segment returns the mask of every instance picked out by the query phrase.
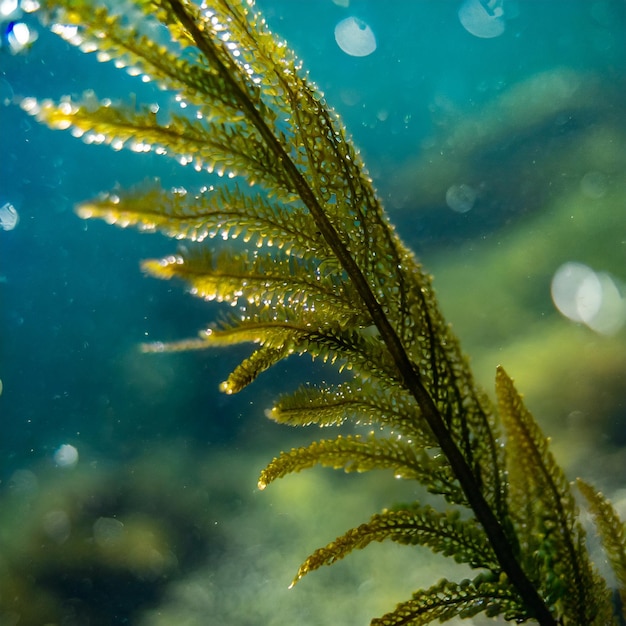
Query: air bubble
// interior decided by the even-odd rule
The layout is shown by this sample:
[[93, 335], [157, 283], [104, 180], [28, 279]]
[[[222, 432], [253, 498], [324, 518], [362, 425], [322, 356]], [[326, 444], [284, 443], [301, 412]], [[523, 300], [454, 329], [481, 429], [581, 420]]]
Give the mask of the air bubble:
[[451, 210], [460, 213], [465, 213], [471, 210], [475, 203], [477, 196], [476, 190], [472, 187], [466, 184], [456, 184], [449, 187], [446, 193], [446, 203]]
[[66, 467], [71, 468], [75, 466], [79, 459], [78, 450], [73, 446], [69, 444], [63, 444], [54, 452], [54, 460], [56, 465], [60, 467]]
[[607, 177], [604, 173], [597, 171], [590, 171], [585, 174], [581, 180], [580, 185], [581, 190], [584, 195], [591, 199], [599, 199], [605, 196], [608, 188]]
[[551, 285], [551, 295], [555, 306], [564, 316], [573, 321], [583, 323], [596, 332], [610, 336], [620, 330], [626, 321], [626, 300], [623, 287], [616, 282], [609, 274], [602, 272], [596, 272], [591, 268], [581, 263], [573, 262], [567, 262], [560, 266], [554, 274]]
[[17, 211], [14, 205], [8, 202], [0, 207], [0, 228], [7, 231], [12, 230], [16, 227], [19, 221], [19, 216]]
[[93, 538], [95, 543], [101, 548], [107, 548], [118, 544], [123, 538], [125, 533], [124, 524], [115, 518], [101, 517], [93, 524]]
[[372, 30], [368, 24], [358, 18], [351, 16], [341, 21], [336, 25], [334, 33], [336, 42], [343, 52], [351, 56], [360, 57], [368, 56], [376, 50], [377, 44], [375, 36]]
[[471, 34], [480, 38], [494, 38], [503, 34], [506, 28], [505, 5], [504, 0], [466, 0], [459, 9], [458, 14], [459, 19], [463, 27]]

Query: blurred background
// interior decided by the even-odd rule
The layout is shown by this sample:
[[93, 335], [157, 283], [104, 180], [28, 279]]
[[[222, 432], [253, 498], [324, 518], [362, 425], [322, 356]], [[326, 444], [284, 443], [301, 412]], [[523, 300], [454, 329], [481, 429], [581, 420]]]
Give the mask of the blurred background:
[[[221, 396], [217, 386], [247, 352], [245, 347], [220, 351], [153, 355], [139, 352], [140, 342], [190, 338], [218, 316], [219, 307], [190, 297], [180, 285], [148, 279], [139, 272], [140, 260], [173, 253], [175, 241], [78, 219], [72, 207], [99, 192], [157, 176], [167, 185], [199, 187], [208, 179], [158, 155], [113, 151], [40, 126], [17, 106], [21, 97], [56, 98], [93, 89], [97, 96], [174, 105], [173, 97], [65, 44], [38, 22], [33, 1], [0, 0], [2, 39], [0, 51], [0, 433], [0, 624], [273, 625], [362, 625], [443, 576], [461, 578], [468, 572], [427, 551], [388, 544], [376, 545], [287, 589], [301, 562], [313, 550], [387, 505], [425, 495], [383, 473], [363, 477], [318, 469], [284, 479], [261, 493], [256, 488], [258, 473], [279, 450], [307, 443], [321, 433], [291, 430], [266, 421], [264, 411], [281, 391], [293, 390], [301, 381], [333, 378], [334, 372], [304, 358], [279, 364], [238, 396]], [[477, 379], [491, 394], [496, 364], [505, 366], [548, 435], [569, 474], [594, 480], [626, 514], [626, 8], [624, 0], [258, 0], [271, 28], [290, 43], [355, 139], [397, 230], [433, 275], [441, 305], [471, 359]]]

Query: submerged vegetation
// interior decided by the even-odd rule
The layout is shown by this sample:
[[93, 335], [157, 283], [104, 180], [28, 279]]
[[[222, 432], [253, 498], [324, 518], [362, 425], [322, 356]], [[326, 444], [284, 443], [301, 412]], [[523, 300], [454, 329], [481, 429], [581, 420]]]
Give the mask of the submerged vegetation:
[[[534, 620], [543, 625], [620, 624], [612, 591], [590, 559], [573, 489], [550, 451], [548, 443], [503, 367], [496, 371], [496, 407], [477, 386], [456, 338], [440, 313], [429, 276], [395, 233], [374, 191], [372, 183], [340, 120], [301, 69], [301, 64], [247, 2], [220, 0], [198, 5], [186, 0], [135, 0], [132, 10], [115, 12], [105, 4], [71, 0], [43, 2], [42, 12], [54, 31], [79, 48], [174, 93], [185, 108], [162, 118], [157, 107], [112, 102], [89, 93], [81, 100], [22, 100], [22, 108], [44, 123], [113, 147], [169, 155], [184, 165], [223, 176], [222, 183], [195, 191], [162, 188], [155, 180], [132, 189], [113, 191], [78, 206], [79, 216], [161, 233], [186, 242], [172, 257], [144, 262], [143, 271], [162, 279], [181, 278], [198, 297], [233, 304], [232, 313], [194, 339], [170, 344], [145, 344], [145, 352], [207, 348], [251, 342], [257, 347], [221, 385], [224, 393], [237, 393], [265, 370], [290, 355], [308, 353], [352, 374], [337, 386], [306, 385], [280, 398], [267, 416], [288, 425], [337, 425], [347, 421], [374, 426], [373, 434], [337, 436], [280, 454], [264, 469], [258, 482], [261, 490], [280, 477], [318, 465], [353, 471], [390, 470], [395, 477], [417, 482], [439, 497], [438, 506], [417, 502], [391, 506], [308, 556], [293, 581], [372, 543], [385, 540], [428, 547], [477, 570], [474, 578], [458, 582], [442, 579], [371, 623], [380, 625], [421, 624], [484, 613], [518, 621]], [[615, 573], [620, 597], [626, 596], [626, 546], [623, 525], [609, 501], [584, 481], [579, 481]]]

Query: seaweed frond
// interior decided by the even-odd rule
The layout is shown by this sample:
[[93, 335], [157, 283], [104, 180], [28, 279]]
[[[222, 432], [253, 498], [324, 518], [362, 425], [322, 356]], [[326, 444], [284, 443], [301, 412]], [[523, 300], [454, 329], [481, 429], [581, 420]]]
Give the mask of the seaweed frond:
[[[272, 33], [250, 0], [212, 0], [199, 5], [189, 0], [135, 0], [130, 11], [114, 12], [106, 1], [43, 0], [41, 12], [52, 30], [83, 51], [169, 91], [184, 108], [164, 115], [158, 105], [111, 102], [87, 91], [82, 98], [64, 98], [57, 102], [24, 98], [22, 108], [52, 128], [65, 129], [90, 142], [170, 157], [207, 175], [207, 184], [197, 191], [163, 188], [158, 180], [147, 181], [130, 190], [116, 189], [78, 205], [78, 216], [165, 235], [186, 242], [175, 255], [143, 262], [143, 270], [152, 277], [182, 280], [196, 297], [231, 304], [233, 313], [190, 340], [143, 345], [144, 352], [211, 348], [249, 342], [252, 351], [220, 386], [225, 393], [237, 393], [271, 366], [293, 354], [309, 354], [346, 371], [349, 380], [337, 385], [305, 385], [281, 397], [266, 415], [288, 425], [338, 425], [346, 421], [381, 427], [377, 434], [337, 436], [281, 453], [261, 472], [260, 489], [285, 475], [318, 465], [351, 471], [385, 470], [444, 497], [442, 510], [416, 502], [382, 511], [313, 553], [303, 563], [295, 580], [372, 542], [388, 540], [427, 547], [480, 570], [472, 581], [440, 581], [371, 623], [381, 626], [416, 625], [485, 613], [520, 622], [533, 619], [543, 626], [614, 624], [610, 589], [591, 563], [570, 485], [549, 449], [549, 443], [502, 368], [496, 374], [497, 410], [476, 383], [458, 342], [440, 312], [430, 278], [390, 224], [359, 155], [340, 120], [284, 42]], [[624, 528], [605, 499], [581, 482], [624, 594], [625, 564]]]
[[592, 515], [608, 560], [616, 577], [622, 607], [626, 607], [626, 525], [620, 518], [612, 503], [592, 486], [578, 477], [577, 485], [587, 502]]
[[549, 443], [517, 392], [511, 380], [502, 367], [497, 367], [496, 389], [500, 414], [507, 437], [507, 466], [510, 498], [516, 505], [510, 507], [512, 523], [515, 529], [526, 571], [543, 586], [544, 597], [562, 606], [560, 613], [571, 623], [597, 624], [597, 608], [592, 600], [594, 596], [607, 594], [605, 583], [599, 579], [591, 563], [585, 547], [585, 534], [578, 519], [578, 510], [570, 485], [549, 449]]
[[397, 606], [394, 611], [377, 619], [372, 620], [371, 626], [421, 626], [437, 621], [444, 622], [455, 617], [467, 618], [483, 612], [490, 617], [500, 615], [509, 620], [524, 621], [526, 613], [517, 596], [504, 577], [498, 578], [482, 574], [471, 580], [467, 579], [457, 583], [443, 579], [428, 589], [416, 591], [411, 599]]
[[348, 531], [323, 548], [316, 550], [301, 566], [292, 584], [296, 583], [306, 574], [324, 565], [329, 565], [341, 559], [354, 550], [364, 548], [373, 541], [382, 541], [388, 539], [407, 545], [420, 545], [429, 547], [433, 552], [440, 552], [446, 556], [452, 556], [457, 562], [466, 563], [475, 568], [498, 569], [497, 559], [490, 546], [484, 531], [474, 519], [462, 520], [458, 511], [440, 512], [429, 506], [423, 506], [416, 502], [405, 508], [397, 508], [374, 515], [369, 521]]

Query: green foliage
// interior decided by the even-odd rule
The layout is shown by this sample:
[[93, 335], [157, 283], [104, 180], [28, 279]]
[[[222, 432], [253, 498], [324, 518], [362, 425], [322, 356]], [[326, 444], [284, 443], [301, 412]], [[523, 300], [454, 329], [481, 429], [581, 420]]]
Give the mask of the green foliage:
[[371, 622], [372, 626], [397, 626], [410, 624], [414, 626], [429, 624], [437, 620], [444, 622], [454, 617], [467, 618], [482, 612], [489, 616], [503, 615], [505, 619], [516, 620], [525, 619], [525, 610], [520, 605], [515, 592], [504, 578], [498, 578], [487, 575], [479, 575], [473, 580], [464, 580], [459, 583], [442, 580], [428, 589], [417, 591], [410, 600], [399, 605], [395, 611]]
[[579, 478], [577, 484], [587, 501], [596, 525], [609, 562], [616, 576], [620, 598], [622, 606], [626, 606], [626, 526], [620, 519], [611, 502], [586, 482]]
[[498, 569], [497, 559], [490, 546], [483, 530], [477, 523], [475, 519], [461, 520], [458, 511], [452, 510], [441, 512], [435, 510], [431, 507], [414, 503], [407, 507], [389, 510], [373, 516], [368, 522], [350, 530], [325, 547], [317, 550], [302, 564], [294, 583], [311, 571], [323, 565], [329, 565], [348, 554], [353, 550], [365, 548], [370, 542], [388, 539], [407, 545], [426, 545], [432, 550], [454, 558], [457, 562], [464, 562], [475, 568]]
[[449, 464], [440, 456], [432, 456], [424, 449], [402, 439], [377, 437], [371, 435], [367, 438], [356, 435], [314, 442], [307, 446], [282, 453], [269, 464], [262, 472], [259, 481], [259, 486], [262, 490], [273, 481], [288, 474], [318, 465], [337, 469], [341, 468], [348, 472], [361, 472], [376, 469], [392, 469], [396, 478], [416, 480], [433, 492], [444, 495], [452, 503], [466, 505], [467, 501], [461, 489], [450, 470]]
[[584, 531], [577, 519], [578, 513], [574, 497], [567, 479], [551, 453], [546, 439], [503, 369], [498, 367], [496, 377], [496, 389], [500, 414], [507, 437], [507, 466], [510, 495], [516, 506], [509, 509], [525, 568], [533, 580], [542, 580], [547, 598], [561, 607], [559, 612], [565, 617], [565, 623], [595, 623], [597, 609], [591, 601], [591, 597], [608, 597], [604, 582], [596, 574], [586, 552]]
[[[107, 193], [77, 207], [79, 216], [161, 233], [190, 242], [176, 256], [143, 262], [144, 272], [162, 279], [181, 278], [198, 297], [231, 303], [235, 313], [186, 342], [144, 345], [145, 352], [253, 343], [256, 347], [221, 386], [226, 393], [237, 392], [278, 361], [294, 353], [312, 355], [352, 372], [352, 379], [338, 386], [305, 386], [281, 398], [267, 414], [276, 421], [293, 425], [336, 425], [346, 421], [381, 426], [380, 434], [341, 436], [282, 453], [261, 473], [260, 488], [289, 473], [319, 465], [352, 471], [391, 470], [396, 477], [416, 481], [447, 500], [442, 511], [416, 503], [384, 511], [315, 552], [303, 563], [295, 580], [374, 541], [388, 540], [427, 547], [480, 570], [474, 579], [456, 583], [444, 580], [414, 596], [372, 624], [421, 624], [484, 613], [521, 621], [533, 619], [542, 624], [614, 624], [610, 591], [590, 561], [571, 488], [549, 450], [548, 443], [502, 368], [496, 373], [497, 411], [477, 386], [457, 341], [439, 311], [429, 277], [389, 224], [364, 167], [341, 122], [303, 72], [300, 64], [248, 3], [237, 0], [214, 0], [203, 9], [188, 0], [134, 0], [133, 10], [118, 14], [87, 1], [51, 0], [41, 9], [54, 30], [82, 49], [172, 91], [186, 106], [185, 113], [160, 117], [157, 107], [113, 103], [89, 93], [77, 101], [66, 98], [57, 103], [24, 99], [23, 108], [44, 123], [111, 146], [168, 155], [198, 170], [227, 175], [221, 184], [192, 193], [182, 189], [166, 190], [151, 180], [132, 190]], [[584, 486], [623, 589], [624, 581], [624, 530], [612, 508]], [[256, 190], [244, 190], [229, 179], [240, 176]]]

